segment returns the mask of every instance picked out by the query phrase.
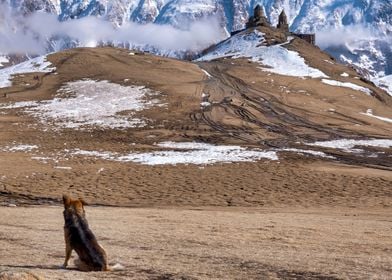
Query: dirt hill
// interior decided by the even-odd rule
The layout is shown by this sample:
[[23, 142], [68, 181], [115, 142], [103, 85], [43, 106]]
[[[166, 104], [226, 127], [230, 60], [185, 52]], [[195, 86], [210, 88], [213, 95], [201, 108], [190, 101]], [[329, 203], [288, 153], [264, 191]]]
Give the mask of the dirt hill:
[[[251, 207], [249, 211], [274, 213], [277, 209], [295, 209], [307, 207], [316, 211], [315, 220], [325, 218], [317, 211], [323, 209], [336, 211], [341, 219], [345, 211], [372, 213], [382, 223], [373, 234], [382, 234], [388, 222], [383, 213], [392, 207], [392, 110], [392, 97], [360, 77], [353, 69], [339, 64], [317, 48], [298, 38], [285, 37], [277, 31], [260, 28], [243, 32], [207, 51], [204, 56], [193, 62], [180, 61], [122, 49], [108, 48], [74, 49], [49, 55], [0, 73], [0, 85], [9, 83], [7, 79], [12, 79], [12, 86], [0, 88], [0, 201], [4, 206], [40, 204], [58, 204], [62, 193], [83, 196], [91, 205], [125, 207], [169, 207], [175, 211], [186, 208], [211, 209], [206, 220], [232, 209], [234, 224], [241, 228], [242, 212], [230, 207]], [[365, 278], [372, 273], [386, 276], [385, 256], [375, 248], [387, 248], [387, 241], [376, 238], [367, 248], [369, 255], [379, 259], [370, 270], [363, 258], [357, 273], [351, 274], [346, 271], [356, 269], [355, 255], [347, 255], [348, 261], [334, 271], [332, 257], [342, 252], [331, 247], [333, 253], [315, 258], [313, 269], [306, 265], [305, 259], [291, 262], [282, 250], [281, 261], [270, 259], [263, 264], [260, 258], [244, 253], [237, 257], [242, 260], [231, 270], [237, 278], [256, 279], [258, 274], [273, 279], [306, 279]], [[139, 264], [144, 270], [136, 269], [115, 277], [162, 279], [223, 278], [229, 259], [223, 257], [211, 272], [195, 273], [204, 261], [203, 256], [195, 258], [196, 265], [173, 273], [173, 264], [162, 264], [158, 258], [147, 265]], [[299, 239], [302, 220], [298, 220], [286, 237], [298, 241], [298, 248], [309, 241]], [[0, 268], [29, 270], [29, 266], [9, 262], [10, 255], [0, 259]], [[314, 234], [311, 238], [317, 243], [314, 248], [302, 249], [301, 256], [323, 250], [323, 241]], [[29, 219], [19, 213], [0, 207], [10, 225], [13, 219]], [[47, 279], [64, 279], [61, 273], [42, 267]], [[45, 208], [26, 208], [28, 213], [53, 213]], [[210, 246], [201, 231], [201, 251]], [[350, 239], [346, 237], [342, 251], [351, 250]], [[153, 240], [155, 232], [143, 227], [144, 234]], [[28, 226], [27, 237], [41, 231]], [[10, 246], [8, 251], [23, 254], [22, 249]], [[331, 234], [340, 231], [340, 225], [333, 224]], [[236, 241], [230, 239], [222, 245], [231, 247]], [[105, 208], [109, 214], [101, 219], [111, 219], [111, 208]], [[4, 238], [6, 245], [13, 242], [8, 235]], [[321, 264], [328, 255], [328, 265]], [[152, 268], [160, 272], [147, 273]], [[327, 234], [324, 227], [319, 234]], [[63, 246], [53, 239], [57, 247]], [[351, 220], [343, 225], [348, 228]]]
[[[44, 73], [14, 75], [12, 87], [0, 89], [1, 113], [0, 117], [2, 157], [1, 165], [4, 202], [10, 197], [19, 200], [20, 195], [30, 195], [25, 199], [57, 200], [60, 193], [67, 192], [82, 194], [95, 203], [115, 205], [217, 205], [312, 204], [347, 203], [358, 200], [349, 192], [343, 192], [343, 185], [359, 195], [369, 194], [369, 204], [390, 204], [390, 174], [391, 163], [389, 142], [392, 137], [391, 112], [392, 98], [372, 84], [362, 80], [352, 69], [337, 63], [317, 48], [299, 39], [293, 39], [281, 48], [297, 51], [305, 60], [305, 64], [329, 77], [314, 78], [274, 73], [245, 57], [233, 58], [228, 57], [194, 63], [175, 60], [113, 48], [75, 49], [51, 55], [47, 59], [56, 70]], [[240, 145], [274, 154], [275, 158], [260, 156], [257, 161], [228, 164], [220, 163], [201, 167], [191, 164], [147, 166], [139, 163], [155, 152], [184, 151], [184, 147], [161, 147], [166, 141], [181, 142], [196, 141], [219, 145]], [[313, 193], [303, 195], [310, 189], [319, 189], [321, 185], [328, 189], [329, 195], [315, 198]], [[313, 145], [316, 141], [340, 139], [341, 142]], [[275, 34], [264, 35], [270, 46], [272, 38], [281, 38]], [[386, 144], [365, 142], [376, 138], [385, 140]], [[279, 197], [278, 201], [270, 200], [265, 191]], [[327, 84], [324, 80], [342, 83], [346, 87]], [[133, 94], [140, 94], [139, 99], [126, 99]], [[233, 161], [228, 152], [223, 157]], [[141, 87], [145, 87], [146, 95], [142, 96]], [[354, 149], [354, 145], [362, 145], [361, 150]], [[120, 91], [133, 90], [129, 95]], [[380, 196], [378, 190], [389, 194]], [[268, 34], [263, 26], [259, 31]], [[251, 193], [251, 199], [244, 198]]]

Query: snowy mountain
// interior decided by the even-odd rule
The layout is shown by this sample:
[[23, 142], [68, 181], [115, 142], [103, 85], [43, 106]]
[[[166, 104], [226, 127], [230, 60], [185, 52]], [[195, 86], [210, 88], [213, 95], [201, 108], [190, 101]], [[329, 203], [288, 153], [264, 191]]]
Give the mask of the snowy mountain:
[[380, 78], [374, 80], [374, 83], [381, 88], [382, 88], [386, 91], [392, 96], [392, 75], [390, 75]]
[[2, 64], [5, 64], [9, 62], [9, 61], [6, 56], [1, 56], [0, 54], [0, 67], [4, 65]]
[[168, 23], [182, 29], [191, 22], [211, 15], [220, 17], [228, 30], [230, 31], [242, 28], [256, 4], [262, 5], [267, 16], [273, 25], [277, 24], [278, 16], [284, 8], [293, 31], [310, 32], [331, 28], [364, 23], [379, 27], [385, 34], [392, 31], [392, 3], [387, 0], [365, 0], [353, 1], [331, 0], [202, 0], [114, 0], [110, 1], [106, 0], [1, 0], [0, 3], [4, 3], [22, 13], [27, 14], [37, 11], [57, 14], [60, 20], [66, 20], [90, 16], [98, 16], [120, 25], [128, 21], [143, 23], [153, 22], [162, 24]]
[[[98, 0], [0, 0], [0, 2], [13, 9], [16, 13], [26, 15], [39, 11], [56, 15], [60, 22], [92, 16], [108, 21], [119, 27], [131, 22], [144, 24], [148, 23], [167, 24], [182, 30], [188, 30], [193, 23], [206, 18], [217, 18], [223, 32], [242, 29], [256, 4], [261, 4], [272, 25], [276, 25], [279, 13], [284, 9], [287, 15], [291, 31], [307, 33], [316, 31], [319, 45], [341, 61], [353, 64], [360, 68], [365, 69], [370, 77], [381, 77], [392, 73], [392, 3], [388, 0], [363, 0], [355, 1], [331, 0], [189, 0]], [[67, 47], [71, 47], [78, 43], [61, 38], [51, 39], [51, 50], [56, 50]], [[148, 46], [150, 50], [159, 52], [159, 48]], [[160, 54], [167, 54], [176, 55], [165, 50]], [[133, 46], [131, 42], [125, 42], [125, 46]]]

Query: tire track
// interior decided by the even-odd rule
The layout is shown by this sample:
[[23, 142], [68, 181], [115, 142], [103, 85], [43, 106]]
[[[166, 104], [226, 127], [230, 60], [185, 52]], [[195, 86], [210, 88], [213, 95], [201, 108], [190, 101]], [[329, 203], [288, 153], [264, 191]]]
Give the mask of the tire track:
[[[285, 143], [287, 140], [296, 141], [301, 140], [312, 141], [320, 139], [325, 139], [351, 137], [362, 137], [365, 135], [340, 128], [322, 126], [307, 119], [291, 111], [296, 110], [308, 114], [312, 113], [303, 108], [296, 108], [292, 106], [288, 106], [276, 98], [273, 93], [266, 90], [255, 89], [246, 84], [244, 81], [228, 73], [226, 68], [215, 65], [208, 69], [209, 73], [214, 77], [215, 81], [220, 89], [225, 95], [229, 94], [233, 96], [235, 95], [239, 96], [245, 100], [247, 105], [269, 121], [267, 122], [260, 121], [260, 118], [245, 108], [234, 104], [220, 104], [222, 107], [231, 108], [234, 115], [243, 121], [254, 124], [264, 130], [278, 134], [285, 138]], [[210, 120], [211, 114], [207, 115], [203, 112], [203, 120], [209, 125], [213, 124], [213, 128], [219, 127], [219, 131], [226, 132], [224, 126], [218, 124], [216, 121]], [[347, 119], [356, 123], [362, 121], [347, 117]], [[252, 132], [254, 136], [258, 137], [256, 132]]]

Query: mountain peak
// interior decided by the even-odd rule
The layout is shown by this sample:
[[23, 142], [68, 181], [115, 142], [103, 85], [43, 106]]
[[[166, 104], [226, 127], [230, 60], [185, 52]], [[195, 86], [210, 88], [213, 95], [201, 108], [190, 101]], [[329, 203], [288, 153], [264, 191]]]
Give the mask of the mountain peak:
[[[369, 1], [345, 1], [285, 0], [280, 1], [270, 0], [261, 1], [237, 0], [232, 1], [210, 0], [198, 0], [194, 1], [184, 0], [171, 1], [163, 0], [142, 1], [138, 0], [41, 0], [37, 1], [25, 0], [3, 1], [4, 5], [11, 7], [18, 13], [25, 15], [40, 11], [56, 15], [60, 21], [65, 21], [93, 16], [111, 22], [117, 27], [124, 26], [131, 22], [144, 24], [153, 23], [160, 25], [169, 25], [181, 30], [188, 30], [194, 23], [207, 18], [212, 18], [219, 22], [222, 34], [226, 31], [231, 32], [243, 29], [247, 23], [253, 25], [248, 20], [256, 7], [258, 19], [266, 23], [270, 22], [274, 26], [278, 25], [286, 30], [290, 28], [293, 33], [317, 33], [317, 44], [342, 62], [352, 64], [367, 70], [369, 77], [380, 77], [392, 73], [392, 51], [391, 47], [392, 21], [392, 4], [381, 0]], [[48, 52], [75, 46], [84, 46], [82, 42], [74, 39], [60, 38], [54, 35], [49, 41], [47, 48]], [[159, 47], [148, 45], [146, 49], [177, 56], [179, 52], [161, 51]], [[118, 41], [118, 46], [129, 45], [133, 47], [137, 45], [130, 42]]]

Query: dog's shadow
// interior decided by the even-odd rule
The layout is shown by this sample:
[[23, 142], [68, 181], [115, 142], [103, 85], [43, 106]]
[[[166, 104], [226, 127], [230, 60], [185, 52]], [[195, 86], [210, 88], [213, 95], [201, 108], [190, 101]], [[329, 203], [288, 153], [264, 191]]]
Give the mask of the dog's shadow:
[[7, 268], [12, 268], [29, 269], [37, 269], [54, 270], [68, 269], [67, 270], [70, 268], [63, 268], [62, 266], [58, 265], [0, 265], [0, 267]]

